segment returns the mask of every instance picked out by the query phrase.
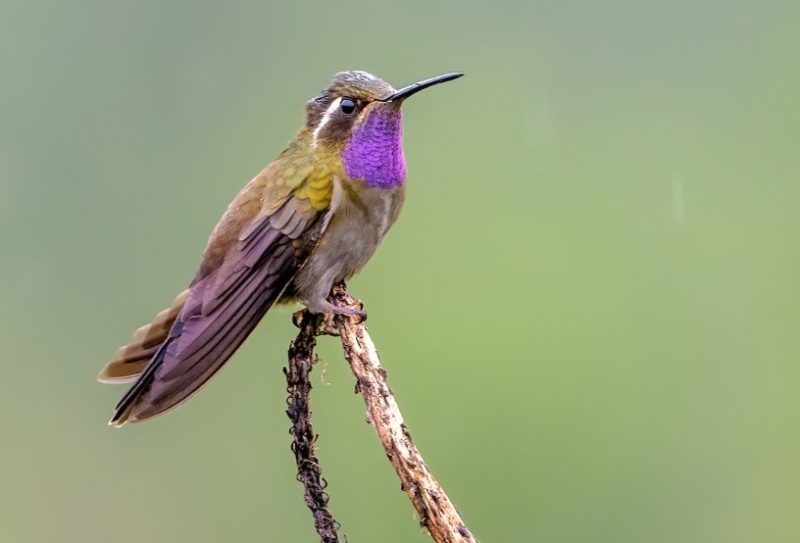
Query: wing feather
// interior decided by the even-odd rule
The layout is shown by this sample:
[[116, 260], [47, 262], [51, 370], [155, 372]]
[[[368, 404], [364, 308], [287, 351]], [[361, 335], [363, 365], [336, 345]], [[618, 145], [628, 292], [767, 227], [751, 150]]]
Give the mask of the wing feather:
[[288, 197], [280, 206], [261, 213], [243, 227], [215, 269], [205, 270], [192, 285], [189, 295], [169, 333], [138, 380], [118, 404], [111, 424], [119, 425], [127, 421], [142, 420], [163, 413], [190, 397], [219, 370], [252, 331], [263, 316], [279, 298], [305, 261], [314, 243], [298, 243], [297, 239], [305, 232], [304, 240], [318, 240], [325, 223], [324, 214], [302, 198]]

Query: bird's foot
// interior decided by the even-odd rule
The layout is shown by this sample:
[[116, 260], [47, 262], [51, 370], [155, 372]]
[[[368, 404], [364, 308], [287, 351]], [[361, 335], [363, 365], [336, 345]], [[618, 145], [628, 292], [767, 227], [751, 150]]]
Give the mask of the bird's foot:
[[339, 335], [336, 319], [338, 317], [355, 318], [359, 324], [367, 319], [367, 313], [363, 308], [363, 302], [351, 297], [347, 292], [344, 283], [335, 285], [327, 299], [311, 299], [306, 302], [307, 307], [293, 314], [292, 321], [296, 327], [301, 328], [307, 324], [315, 326], [318, 334], [333, 335]]
[[337, 306], [332, 304], [332, 312], [337, 315], [340, 315], [350, 317], [360, 317], [361, 321], [366, 320], [367, 316], [367, 312], [363, 310], [363, 304], [362, 308], [358, 308], [346, 306]]
[[350, 305], [341, 305], [327, 301], [323, 304], [320, 304], [318, 311], [326, 315], [326, 318], [335, 316], [352, 317], [358, 318], [360, 323], [367, 319], [367, 312], [363, 310], [363, 304], [358, 300], [358, 306]]
[[346, 317], [358, 317], [360, 322], [367, 320], [367, 314], [364, 310], [364, 305], [362, 301], [352, 297], [348, 292], [344, 280], [334, 284], [325, 303], [326, 305], [326, 311], [332, 311], [334, 314]]

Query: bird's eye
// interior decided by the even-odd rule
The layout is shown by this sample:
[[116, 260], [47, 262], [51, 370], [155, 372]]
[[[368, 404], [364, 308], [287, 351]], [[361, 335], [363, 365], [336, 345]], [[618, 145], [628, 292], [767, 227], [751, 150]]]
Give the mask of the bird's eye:
[[343, 113], [348, 115], [353, 113], [356, 109], [356, 104], [352, 99], [348, 98], [343, 98], [340, 103], [340, 108]]

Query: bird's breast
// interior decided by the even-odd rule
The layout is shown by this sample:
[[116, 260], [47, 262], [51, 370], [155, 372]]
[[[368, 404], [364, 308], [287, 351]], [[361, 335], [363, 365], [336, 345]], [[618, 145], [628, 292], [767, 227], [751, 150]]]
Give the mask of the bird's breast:
[[316, 296], [326, 296], [334, 282], [350, 278], [362, 268], [373, 254], [396, 219], [402, 206], [404, 195], [404, 187], [386, 188], [368, 187], [365, 182], [337, 181], [328, 225], [319, 243], [298, 275], [296, 285], [301, 298], [312, 299]]

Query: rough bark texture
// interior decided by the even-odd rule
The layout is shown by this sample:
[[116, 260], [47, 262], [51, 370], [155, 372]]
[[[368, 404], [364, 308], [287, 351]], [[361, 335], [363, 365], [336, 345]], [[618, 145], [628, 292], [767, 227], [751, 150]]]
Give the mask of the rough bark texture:
[[311, 389], [310, 372], [316, 359], [313, 351], [316, 345], [316, 336], [319, 332], [322, 320], [319, 316], [308, 315], [307, 319], [299, 325], [301, 330], [289, 350], [289, 365], [284, 370], [287, 382], [287, 415], [293, 423], [289, 433], [293, 436], [291, 449], [295, 455], [298, 473], [296, 478], [303, 484], [305, 501], [313, 516], [315, 528], [323, 543], [338, 543], [337, 524], [328, 508], [328, 496], [324, 489], [328, 485], [321, 475], [321, 469], [314, 452], [315, 435], [311, 423], [310, 396]]
[[[401, 482], [401, 488], [409, 497], [420, 518], [420, 523], [437, 543], [477, 543], [442, 487], [427, 467], [419, 451], [414, 444], [393, 395], [386, 382], [386, 372], [381, 366], [375, 346], [361, 317], [357, 315], [350, 316], [338, 315], [333, 318], [332, 322], [306, 312], [296, 314], [296, 321], [301, 331], [292, 346], [304, 345], [309, 346], [308, 355], [313, 356], [314, 336], [321, 334], [335, 334], [340, 336], [345, 356], [357, 381], [356, 389], [364, 398], [372, 422], [378, 434], [384, 449]], [[336, 306], [359, 310], [362, 306], [361, 302], [352, 298], [343, 284], [334, 287], [330, 299]], [[315, 526], [317, 523], [317, 512], [309, 501], [309, 487], [299, 473], [298, 477], [306, 487], [306, 500], [315, 516]], [[319, 467], [311, 449], [310, 454], [318, 476]], [[301, 463], [298, 456], [298, 466], [299, 472]], [[313, 438], [309, 445], [313, 449]], [[307, 425], [310, 431], [310, 419]]]

